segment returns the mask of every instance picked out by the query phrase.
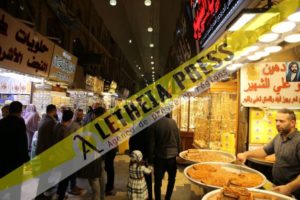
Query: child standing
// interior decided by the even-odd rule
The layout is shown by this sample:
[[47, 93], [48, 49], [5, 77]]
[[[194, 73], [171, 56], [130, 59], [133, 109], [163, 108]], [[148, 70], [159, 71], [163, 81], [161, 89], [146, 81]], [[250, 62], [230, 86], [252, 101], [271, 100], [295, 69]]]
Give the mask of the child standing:
[[152, 170], [151, 169], [150, 167], [146, 167], [144, 164], [142, 159], [143, 157], [142, 153], [138, 150], [134, 150], [131, 154], [130, 156], [131, 158], [129, 168], [129, 178], [127, 186], [127, 188], [129, 200], [143, 200], [148, 199], [148, 194], [146, 182], [144, 176], [144, 174], [150, 174]]

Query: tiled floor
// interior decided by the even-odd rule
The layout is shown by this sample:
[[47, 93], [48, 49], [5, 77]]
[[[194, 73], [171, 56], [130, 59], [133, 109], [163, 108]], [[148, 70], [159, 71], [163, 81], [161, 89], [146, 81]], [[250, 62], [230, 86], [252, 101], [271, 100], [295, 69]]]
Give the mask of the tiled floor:
[[[110, 200], [127, 200], [126, 186], [128, 178], [128, 173], [129, 157], [126, 155], [118, 155], [115, 160], [115, 169], [116, 173], [115, 176], [115, 184], [114, 195], [110, 196], [106, 196], [105, 199]], [[181, 166], [179, 165], [178, 169], [178, 173], [177, 173], [175, 186], [172, 197], [173, 200], [197, 200], [201, 199], [203, 191], [200, 187], [188, 181], [188, 179], [184, 176], [183, 171], [185, 166]], [[88, 190], [80, 196], [68, 196], [70, 200], [91, 200], [91, 192], [87, 180], [79, 179], [78, 181], [78, 185]], [[167, 174], [163, 180], [162, 191], [163, 196], [166, 190], [167, 182]]]

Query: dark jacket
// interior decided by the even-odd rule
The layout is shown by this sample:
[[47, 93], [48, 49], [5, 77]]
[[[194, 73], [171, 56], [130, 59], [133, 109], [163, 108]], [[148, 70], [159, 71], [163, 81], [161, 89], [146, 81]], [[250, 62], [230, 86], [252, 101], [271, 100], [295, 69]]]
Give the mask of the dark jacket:
[[26, 128], [25, 122], [24, 122], [23, 118], [18, 117], [13, 115], [10, 115], [0, 121], [1, 138], [0, 143], [0, 178], [17, 168], [29, 160], [27, 141]]
[[37, 142], [36, 155], [38, 155], [50, 147], [54, 144], [52, 133], [53, 129], [56, 124], [56, 120], [50, 116], [49, 115], [45, 115], [41, 120], [39, 124], [38, 133], [38, 138]]
[[139, 150], [141, 151], [143, 155], [143, 159], [146, 161], [148, 160], [149, 154], [149, 136], [148, 129], [146, 128], [144, 129], [130, 138], [129, 141], [129, 149], [130, 153], [135, 150]]
[[149, 162], [153, 164], [153, 159], [158, 158], [167, 159], [175, 157], [179, 154], [180, 150], [180, 141], [179, 130], [176, 123], [173, 119], [165, 117], [163, 117], [149, 128], [150, 139], [149, 154]]

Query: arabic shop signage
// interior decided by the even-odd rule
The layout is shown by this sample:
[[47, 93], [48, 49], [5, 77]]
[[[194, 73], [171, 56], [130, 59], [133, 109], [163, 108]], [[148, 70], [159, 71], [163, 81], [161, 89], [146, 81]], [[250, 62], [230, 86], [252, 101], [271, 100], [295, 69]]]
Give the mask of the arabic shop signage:
[[55, 44], [52, 62], [50, 70], [49, 77], [52, 80], [60, 82], [71, 83], [73, 82], [75, 74], [77, 61], [77, 58], [60, 47], [56, 45]]
[[37, 75], [47, 77], [49, 72], [54, 45], [53, 43], [39, 33], [35, 32], [30, 28], [18, 21], [8, 14], [1, 9], [0, 10], [0, 63], [1, 67], [9, 69], [28, 74]]
[[203, 42], [207, 40], [207, 39], [221, 22], [234, 6], [238, 1], [239, 0], [190, 0], [190, 7], [192, 12], [193, 20], [194, 35], [194, 39], [199, 41], [199, 42], [201, 46]]
[[300, 62], [296, 61], [292, 61], [290, 62], [273, 62], [269, 63], [249, 64], [249, 66], [241, 69], [241, 102], [243, 106], [250, 107], [276, 107], [280, 108], [285, 107], [300, 107]]

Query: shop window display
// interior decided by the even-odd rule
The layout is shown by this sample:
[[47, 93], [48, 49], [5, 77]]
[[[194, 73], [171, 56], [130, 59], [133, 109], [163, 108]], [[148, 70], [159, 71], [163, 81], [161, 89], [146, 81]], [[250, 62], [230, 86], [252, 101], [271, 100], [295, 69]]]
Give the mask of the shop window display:
[[235, 153], [235, 140], [237, 132], [237, 125], [238, 121], [237, 112], [238, 98], [236, 92], [207, 92], [198, 96], [187, 99], [181, 99], [181, 106], [174, 110], [172, 114], [173, 117], [177, 122], [181, 132], [194, 133], [193, 142], [193, 146], [198, 148], [220, 150], [229, 151], [227, 152]]

